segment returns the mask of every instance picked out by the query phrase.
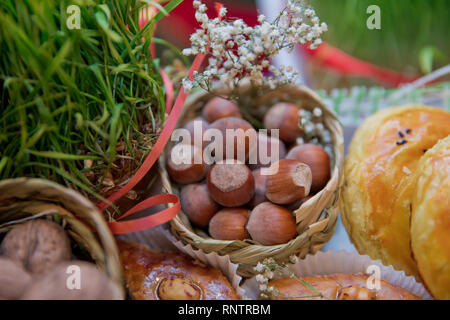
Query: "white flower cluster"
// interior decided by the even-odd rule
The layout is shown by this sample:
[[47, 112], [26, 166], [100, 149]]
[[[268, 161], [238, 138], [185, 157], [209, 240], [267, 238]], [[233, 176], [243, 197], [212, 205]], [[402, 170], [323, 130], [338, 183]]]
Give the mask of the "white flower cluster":
[[[310, 111], [303, 109], [299, 110], [299, 114], [301, 121], [299, 125], [303, 130], [306, 140], [312, 143], [322, 146], [331, 156], [332, 152], [331, 146], [332, 144], [331, 133], [323, 124], [323, 118], [322, 120], [323, 113], [320, 108], [317, 107]], [[304, 138], [300, 137], [295, 141], [299, 144], [305, 143]]]
[[[258, 263], [253, 269], [258, 273], [254, 279], [258, 282], [260, 291], [265, 292], [264, 294], [267, 298], [267, 294], [276, 294], [277, 290], [272, 286], [268, 286], [269, 281], [274, 278], [276, 272], [282, 274], [282, 273], [286, 267], [285, 263], [278, 264], [273, 258], [267, 258], [262, 261]], [[289, 257], [289, 263], [296, 263], [299, 259], [294, 255]], [[293, 275], [291, 272], [291, 276]]]
[[196, 10], [195, 17], [202, 27], [190, 36], [191, 48], [183, 49], [183, 54], [187, 55], [206, 54], [210, 56], [208, 65], [202, 73], [195, 73], [192, 81], [185, 79], [182, 84], [187, 92], [194, 86], [199, 86], [209, 91], [213, 81], [219, 81], [233, 89], [237, 88], [240, 80], [248, 78], [254, 86], [264, 86], [272, 88], [285, 84], [294, 82], [298, 74], [291, 66], [276, 68], [270, 64], [270, 60], [284, 48], [292, 51], [296, 43], [304, 44], [309, 43], [311, 48], [315, 48], [322, 43], [321, 36], [323, 32], [327, 31], [327, 25], [320, 22], [313, 9], [306, 7], [302, 0], [289, 0], [286, 7], [272, 23], [267, 22], [264, 15], [258, 15], [258, 24], [253, 27], [248, 26], [242, 19], [226, 20], [227, 8], [220, 8], [219, 17], [210, 19], [206, 13], [207, 7], [201, 1], [195, 0], [193, 4]]

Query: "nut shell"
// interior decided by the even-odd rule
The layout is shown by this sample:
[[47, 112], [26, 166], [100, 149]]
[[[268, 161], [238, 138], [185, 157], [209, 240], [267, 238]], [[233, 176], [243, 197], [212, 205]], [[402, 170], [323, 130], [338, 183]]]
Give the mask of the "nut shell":
[[246, 165], [239, 163], [220, 162], [214, 165], [210, 170], [207, 177], [207, 185], [210, 196], [219, 204], [226, 207], [236, 207], [244, 205], [249, 202], [254, 195], [255, 191], [255, 182], [252, 174], [250, 170]]
[[[253, 170], [263, 167], [269, 167], [273, 163], [282, 159], [286, 156], [286, 148], [284, 143], [280, 139], [273, 137], [271, 137], [261, 133], [258, 133], [257, 144], [250, 146], [249, 157], [248, 161], [249, 167]], [[279, 154], [273, 153], [272, 155], [272, 148]], [[263, 149], [265, 144], [265, 150]]]
[[119, 299], [118, 288], [105, 274], [98, 270], [95, 264], [75, 260], [64, 262], [58, 265], [46, 273], [32, 281], [21, 299], [28, 300], [111, 300]]
[[283, 103], [278, 103], [271, 107], [266, 113], [263, 120], [265, 128], [270, 129], [279, 129], [279, 138], [287, 144], [294, 143], [299, 135], [302, 133], [299, 124], [300, 124], [299, 107], [295, 105], [290, 103]]
[[[183, 128], [189, 131], [190, 137], [190, 144], [194, 145], [194, 144], [203, 149], [205, 145], [205, 141], [203, 139], [204, 135], [206, 131], [209, 127], [209, 123], [204, 119], [200, 117], [198, 117], [186, 123]], [[201, 136], [197, 137], [195, 133], [196, 130], [199, 133], [201, 130]], [[187, 143], [184, 141], [182, 141], [182, 143]], [[198, 126], [198, 128], [195, 127]], [[200, 141], [195, 141], [198, 140]]]
[[287, 243], [297, 235], [296, 228], [296, 222], [291, 212], [285, 208], [269, 202], [265, 202], [255, 207], [252, 211], [247, 225], [247, 229], [252, 239], [264, 245], [275, 245]]
[[247, 205], [251, 208], [255, 207], [261, 203], [268, 201], [269, 201], [265, 195], [266, 191], [266, 185], [267, 175], [262, 175], [261, 173], [261, 169], [257, 169], [252, 171], [253, 176], [255, 181], [255, 192], [254, 196]]
[[158, 286], [157, 295], [160, 300], [201, 300], [201, 290], [198, 286], [187, 279], [186, 278], [182, 278], [170, 276], [161, 280]]
[[[210, 129], [218, 129], [222, 138], [222, 154], [216, 150], [215, 155], [216, 162], [226, 159], [236, 159], [244, 163], [247, 159], [249, 154], [250, 146], [256, 144], [257, 137], [257, 133], [250, 123], [243, 119], [234, 117], [226, 117], [217, 120], [210, 125]], [[217, 143], [213, 143], [207, 147], [211, 148]], [[227, 131], [232, 134], [233, 135], [227, 135]]]
[[206, 184], [192, 184], [182, 187], [181, 193], [180, 197], [181, 207], [183, 211], [188, 217], [191, 222], [200, 227], [204, 227], [208, 226], [210, 219], [218, 212], [220, 208], [218, 204], [211, 198], [208, 192]]
[[312, 144], [303, 144], [305, 145], [300, 145], [293, 148], [287, 153], [286, 159], [292, 159], [300, 161], [306, 164], [310, 167], [312, 174], [312, 178], [311, 191], [314, 192], [320, 191], [326, 185], [330, 178], [330, 156], [324, 149], [319, 146]]
[[338, 292], [337, 296], [337, 300], [376, 300], [376, 292], [372, 291], [365, 287], [362, 287], [358, 285], [353, 285], [345, 287], [339, 289]]
[[290, 159], [283, 159], [269, 167], [272, 174], [267, 176], [266, 185], [266, 197], [272, 202], [284, 205], [293, 203], [307, 196], [310, 191], [312, 179], [312, 174], [309, 166], [299, 161]]
[[209, 226], [209, 232], [212, 237], [216, 239], [223, 240], [242, 240], [249, 239], [249, 236], [245, 228], [247, 224], [250, 214], [250, 210], [242, 208], [225, 208], [218, 212], [211, 220]]
[[182, 143], [174, 146], [167, 156], [166, 168], [171, 178], [175, 181], [181, 184], [188, 184], [198, 182], [204, 179], [209, 168], [203, 160], [203, 154], [202, 149], [194, 145], [182, 144]]
[[228, 100], [219, 97], [215, 97], [208, 102], [203, 109], [202, 114], [205, 119], [210, 123], [222, 118], [229, 117], [234, 117], [241, 118], [242, 116], [240, 111], [236, 104]]
[[285, 205], [285, 207], [291, 211], [295, 211], [299, 209], [304, 203], [311, 199], [314, 195], [311, 194], [307, 196], [300, 200], [295, 202], [288, 205]]
[[52, 267], [60, 262], [71, 259], [71, 250], [70, 241], [66, 233], [62, 227], [53, 222], [41, 219], [34, 219], [13, 228], [5, 237], [1, 245], [1, 250], [4, 256], [18, 262], [27, 270], [32, 273], [41, 273], [48, 270]]
[[0, 297], [8, 299], [19, 299], [22, 295], [25, 290], [31, 279], [31, 275], [17, 262], [0, 256]]

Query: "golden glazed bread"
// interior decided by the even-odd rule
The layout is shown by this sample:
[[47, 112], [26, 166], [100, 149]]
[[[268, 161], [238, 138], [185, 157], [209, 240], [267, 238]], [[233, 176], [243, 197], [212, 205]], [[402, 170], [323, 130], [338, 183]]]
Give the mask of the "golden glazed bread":
[[241, 298], [234, 290], [224, 275], [218, 270], [208, 266], [183, 254], [174, 252], [154, 252], [142, 244], [122, 242], [121, 240], [118, 244], [120, 253], [120, 257], [124, 270], [127, 286], [134, 299], [141, 300], [236, 300]]
[[417, 177], [414, 195], [412, 201], [411, 234], [411, 244], [414, 256], [421, 276], [432, 295], [438, 299], [450, 299], [450, 135], [437, 144], [422, 157], [418, 166], [421, 169], [416, 172]]
[[[331, 275], [298, 277], [298, 279], [294, 279], [290, 277], [285, 277], [269, 281], [268, 287], [274, 287], [276, 292], [271, 299], [287, 300], [302, 300], [306, 299], [311, 300], [319, 300], [323, 299], [332, 300], [416, 300], [420, 298], [400, 287], [394, 285], [384, 280], [380, 280], [380, 286], [379, 290], [366, 288], [368, 275], [333, 274]], [[316, 291], [309, 288], [298, 280], [301, 280], [316, 290]], [[322, 296], [318, 296], [318, 291]]]
[[438, 140], [447, 137], [450, 133], [450, 113], [441, 109], [431, 107], [410, 105], [380, 111], [367, 119], [357, 131], [350, 145], [348, 155], [345, 162], [345, 178], [341, 202], [342, 221], [351, 239], [361, 254], [366, 254], [375, 259], [380, 259], [384, 262], [415, 276], [419, 274], [410, 247], [410, 207], [414, 192], [414, 173], [418, 167], [418, 162], [425, 152], [436, 144]]

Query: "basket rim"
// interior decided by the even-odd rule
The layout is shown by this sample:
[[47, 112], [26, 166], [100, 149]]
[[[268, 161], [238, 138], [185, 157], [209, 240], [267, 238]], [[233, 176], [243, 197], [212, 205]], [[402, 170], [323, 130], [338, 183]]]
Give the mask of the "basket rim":
[[[303, 96], [307, 96], [319, 107], [324, 111], [324, 121], [328, 119], [328, 127], [333, 139], [333, 149], [334, 161], [330, 179], [325, 187], [305, 203], [309, 202], [314, 203], [315, 199], [319, 199], [326, 188], [331, 186], [334, 182], [329, 198], [333, 201], [328, 201], [329, 207], [333, 212], [329, 212], [322, 218], [318, 218], [316, 222], [309, 225], [304, 231], [288, 242], [283, 244], [268, 246], [244, 241], [228, 240], [219, 240], [202, 237], [187, 227], [178, 214], [170, 223], [171, 226], [170, 231], [179, 240], [200, 249], [198, 245], [204, 242], [213, 240], [218, 247], [222, 246], [218, 253], [232, 244], [240, 244], [242, 248], [231, 251], [236, 252], [245, 249], [252, 248], [263, 249], [272, 252], [278, 252], [290, 247], [296, 241], [302, 237], [310, 237], [318, 231], [308, 232], [311, 225], [329, 219], [327, 225], [317, 232], [329, 229], [333, 229], [336, 223], [339, 199], [340, 186], [343, 180], [342, 176], [344, 160], [343, 162], [344, 153], [343, 144], [344, 139], [342, 126], [336, 114], [326, 106], [320, 97], [313, 91], [305, 86], [297, 85], [298, 86], [289, 85], [270, 91], [269, 95], [274, 92], [283, 93], [288, 92], [293, 97], [298, 99], [281, 99], [286, 101], [299, 100]], [[173, 193], [172, 184], [169, 178], [164, 163], [165, 159], [162, 155], [160, 158], [160, 172], [163, 184], [163, 188], [166, 192]], [[197, 102], [211, 95], [211, 92], [199, 91], [191, 95], [186, 102], [184, 109], [184, 114]], [[179, 233], [187, 234], [193, 241], [186, 241], [184, 237], [179, 236]], [[259, 99], [267, 99], [265, 94]], [[328, 206], [324, 206], [320, 211], [322, 212]], [[331, 123], [335, 125], [330, 129]], [[180, 213], [184, 215], [181, 209]], [[329, 216], [334, 215], [334, 217]], [[230, 253], [225, 254], [230, 255]]]

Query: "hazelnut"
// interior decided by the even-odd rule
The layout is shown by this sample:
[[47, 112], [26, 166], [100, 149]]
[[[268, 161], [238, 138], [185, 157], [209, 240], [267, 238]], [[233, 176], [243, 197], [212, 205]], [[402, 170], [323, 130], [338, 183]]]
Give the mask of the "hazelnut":
[[157, 291], [157, 295], [160, 300], [201, 300], [201, 289], [196, 285], [187, 279], [170, 276], [161, 280], [158, 286]]
[[4, 256], [18, 262], [27, 270], [32, 273], [42, 273], [58, 263], [67, 260], [71, 259], [71, 250], [70, 241], [64, 229], [59, 225], [53, 222], [41, 219], [35, 219], [16, 226], [10, 231], [6, 235], [1, 245], [1, 250]]
[[[227, 159], [236, 159], [242, 162], [246, 161], [249, 154], [250, 146], [256, 144], [257, 134], [255, 130], [250, 123], [243, 119], [234, 117], [225, 117], [217, 120], [210, 125], [210, 129], [218, 129], [222, 136], [222, 155], [216, 149], [215, 156], [216, 161]], [[212, 142], [208, 147], [212, 148]]]
[[248, 204], [250, 208], [252, 208], [256, 207], [260, 203], [268, 201], [268, 200], [265, 195], [266, 189], [266, 185], [267, 175], [262, 175], [261, 173], [261, 169], [257, 169], [252, 171], [253, 176], [255, 181], [255, 192], [254, 196], [250, 201]]
[[308, 195], [302, 199], [290, 204], [284, 206], [291, 211], [294, 211], [298, 209], [306, 202], [314, 196], [312, 195]]
[[175, 181], [181, 184], [187, 184], [201, 181], [206, 175], [208, 168], [203, 159], [203, 153], [202, 149], [194, 145], [190, 145], [181, 143], [173, 147], [167, 158], [166, 168], [171, 178]]
[[95, 264], [74, 260], [61, 263], [54, 267], [44, 274], [35, 278], [26, 289], [22, 299], [27, 300], [112, 300], [121, 298], [120, 290], [118, 286], [109, 279], [105, 274], [98, 270]]
[[312, 174], [312, 180], [311, 191], [314, 192], [320, 191], [327, 183], [330, 178], [330, 156], [324, 149], [319, 146], [312, 144], [305, 144], [294, 147], [288, 153], [286, 157], [288, 159], [292, 159], [300, 161], [306, 164], [310, 167]]
[[[203, 138], [206, 131], [209, 127], [209, 123], [201, 117], [198, 117], [186, 123], [183, 128], [189, 131], [190, 137], [191, 137], [190, 142], [190, 144], [197, 144], [197, 146], [202, 148], [203, 149], [205, 145], [205, 142]], [[200, 127], [196, 129], [199, 133], [201, 128], [201, 133], [202, 137], [200, 138], [196, 137], [195, 132], [195, 126], [199, 126]], [[196, 139], [200, 141], [199, 142], [198, 145]], [[186, 141], [182, 141], [183, 144]]]
[[249, 236], [245, 228], [250, 214], [250, 210], [242, 208], [226, 208], [219, 211], [211, 220], [209, 224], [209, 232], [212, 237], [216, 239], [223, 240], [242, 240], [249, 239]]
[[286, 243], [296, 236], [296, 222], [291, 212], [285, 208], [269, 202], [264, 202], [255, 207], [251, 212], [249, 220], [247, 225], [247, 229], [252, 239], [263, 245], [274, 245]]
[[[286, 156], [286, 148], [283, 142], [277, 138], [268, 136], [262, 133], [258, 133], [257, 142], [250, 147], [249, 156], [249, 165], [251, 169], [257, 169], [263, 167], [269, 167], [273, 163], [282, 159]], [[278, 152], [278, 154], [272, 154], [272, 148]]]
[[192, 184], [183, 187], [181, 191], [180, 199], [182, 211], [187, 215], [191, 222], [200, 227], [204, 227], [208, 226], [210, 219], [219, 211], [220, 207], [209, 195], [206, 184]]
[[255, 182], [252, 174], [250, 170], [246, 165], [239, 163], [220, 162], [212, 166], [207, 177], [207, 185], [210, 196], [219, 204], [226, 207], [236, 207], [241, 206], [249, 202], [255, 193]]
[[337, 300], [376, 300], [376, 294], [372, 291], [367, 288], [361, 287], [356, 285], [352, 285], [347, 287], [341, 288], [338, 292]]
[[236, 104], [228, 100], [219, 97], [215, 97], [208, 102], [203, 109], [202, 116], [210, 123], [211, 123], [219, 119], [227, 117], [232, 117], [243, 118], [240, 111]]
[[22, 265], [15, 261], [0, 256], [0, 297], [11, 299], [19, 299], [22, 295], [26, 287], [29, 283], [31, 279], [30, 274], [26, 272]]
[[270, 129], [279, 129], [279, 138], [287, 144], [294, 143], [301, 132], [299, 125], [300, 124], [299, 107], [293, 104], [289, 103], [277, 103], [268, 110], [265, 115], [263, 120], [265, 128]]
[[271, 201], [278, 204], [290, 204], [299, 200], [305, 197], [309, 194], [312, 180], [312, 174], [309, 166], [299, 161], [290, 159], [283, 159], [269, 167], [270, 173], [267, 177], [266, 184], [266, 197]]

